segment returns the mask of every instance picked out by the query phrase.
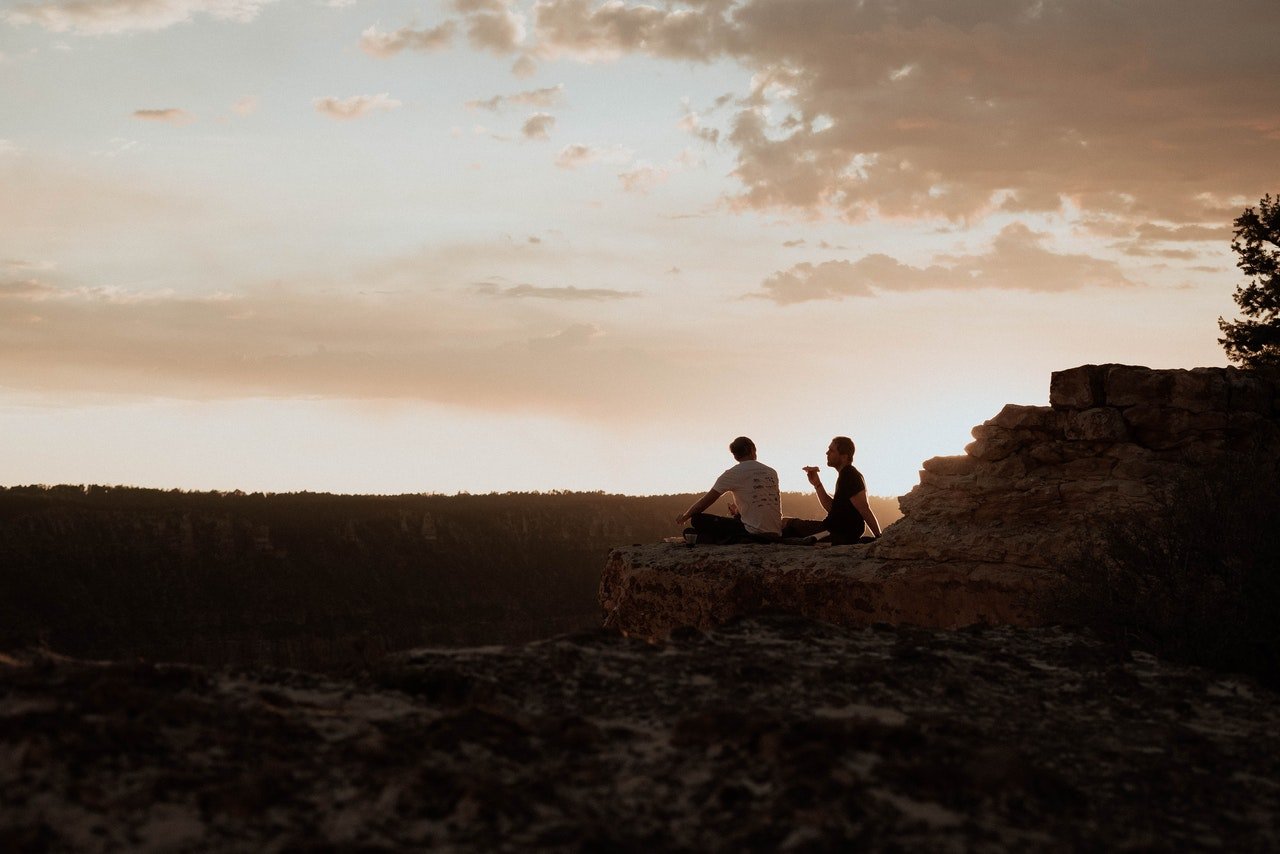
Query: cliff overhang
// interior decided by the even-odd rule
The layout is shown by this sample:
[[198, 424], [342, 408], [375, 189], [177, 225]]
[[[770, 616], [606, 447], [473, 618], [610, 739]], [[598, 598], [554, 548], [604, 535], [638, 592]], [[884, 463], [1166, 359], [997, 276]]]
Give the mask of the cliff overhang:
[[1040, 625], [1044, 596], [1109, 520], [1159, 512], [1175, 485], [1233, 460], [1275, 468], [1280, 458], [1280, 390], [1275, 379], [1232, 368], [1169, 370], [1108, 364], [1082, 366], [1052, 374], [1048, 406], [1010, 404], [971, 432], [974, 439], [962, 455], [931, 458], [923, 463], [918, 486], [898, 500], [904, 516], [872, 544], [821, 549], [778, 545], [723, 546], [641, 545], [616, 549], [609, 556], [599, 587], [605, 625], [639, 636], [662, 637], [678, 626], [711, 627], [737, 616], [776, 611], [852, 626], [886, 623], [952, 628], [975, 624]]

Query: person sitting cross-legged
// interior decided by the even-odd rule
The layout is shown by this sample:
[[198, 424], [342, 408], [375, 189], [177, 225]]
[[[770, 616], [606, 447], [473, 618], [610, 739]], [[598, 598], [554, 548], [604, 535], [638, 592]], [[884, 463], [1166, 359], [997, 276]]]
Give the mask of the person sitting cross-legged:
[[[741, 435], [730, 443], [729, 448], [737, 463], [720, 475], [711, 489], [675, 520], [677, 525], [691, 524], [685, 534], [694, 533], [698, 543], [766, 542], [776, 540], [781, 536], [782, 522], [778, 476], [775, 470], [758, 461], [754, 441]], [[731, 518], [703, 512], [724, 493], [733, 493], [730, 505]]]

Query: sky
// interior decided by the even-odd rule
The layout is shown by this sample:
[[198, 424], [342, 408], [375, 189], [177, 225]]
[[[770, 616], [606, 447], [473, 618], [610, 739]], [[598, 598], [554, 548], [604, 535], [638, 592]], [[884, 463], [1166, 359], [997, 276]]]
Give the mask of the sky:
[[1230, 221], [1266, 193], [1280, 193], [1280, 3], [1266, 0], [694, 0], [0, 0], [0, 484], [105, 483], [189, 489], [382, 493], [594, 490], [638, 494], [704, 491], [731, 461], [726, 444], [745, 433], [789, 490], [808, 490], [801, 466], [822, 463], [831, 436], [850, 435], [872, 494], [905, 494], [927, 457], [961, 453], [971, 429], [1010, 403], [1047, 405], [1051, 371], [1111, 361], [1161, 368], [1225, 365], [1216, 319], [1237, 316]]

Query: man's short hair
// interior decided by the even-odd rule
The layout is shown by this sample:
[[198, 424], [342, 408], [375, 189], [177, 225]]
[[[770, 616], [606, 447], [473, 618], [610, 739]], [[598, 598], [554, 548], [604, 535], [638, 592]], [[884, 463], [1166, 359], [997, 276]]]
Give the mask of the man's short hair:
[[855, 444], [851, 438], [843, 436], [837, 436], [831, 441], [838, 453], [849, 456], [851, 459], [855, 453]]
[[750, 438], [743, 436], [739, 436], [730, 443], [729, 449], [736, 460], [742, 460], [751, 454], [755, 453], [756, 447], [754, 443]]

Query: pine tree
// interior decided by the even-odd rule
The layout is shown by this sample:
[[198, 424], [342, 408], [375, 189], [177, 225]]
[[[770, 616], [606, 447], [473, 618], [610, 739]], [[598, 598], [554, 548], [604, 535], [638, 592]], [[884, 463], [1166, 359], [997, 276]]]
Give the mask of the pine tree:
[[1235, 230], [1231, 247], [1238, 257], [1237, 266], [1251, 279], [1245, 284], [1237, 287], [1233, 298], [1246, 319], [1231, 322], [1219, 317], [1219, 326], [1225, 337], [1219, 339], [1230, 360], [1248, 368], [1280, 368], [1280, 197], [1262, 197], [1258, 210], [1248, 206], [1234, 221]]

